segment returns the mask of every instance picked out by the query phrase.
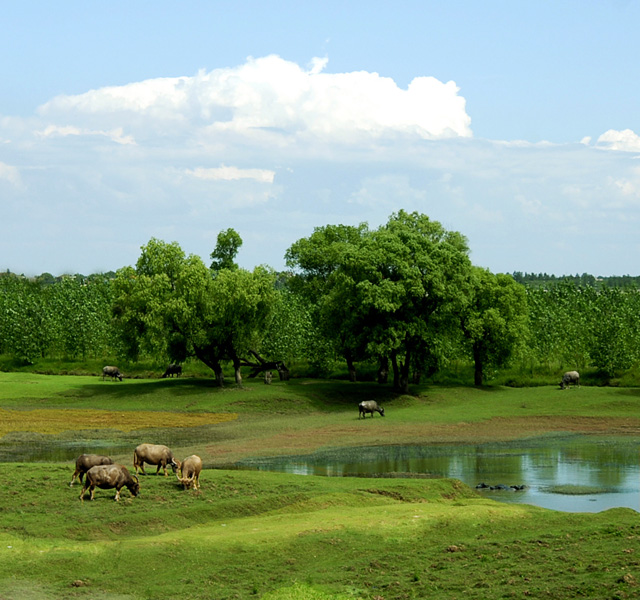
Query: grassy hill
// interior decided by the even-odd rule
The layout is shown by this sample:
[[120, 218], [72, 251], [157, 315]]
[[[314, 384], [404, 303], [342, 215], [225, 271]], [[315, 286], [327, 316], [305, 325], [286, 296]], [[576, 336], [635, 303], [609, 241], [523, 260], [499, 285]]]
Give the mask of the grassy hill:
[[[396, 479], [326, 478], [224, 469], [243, 457], [313, 452], [322, 448], [406, 443], [474, 442], [571, 432], [637, 436], [640, 431], [639, 395], [635, 389], [583, 387], [562, 392], [555, 387], [507, 388], [421, 387], [411, 396], [397, 396], [375, 384], [304, 380], [218, 389], [206, 379], [103, 381], [96, 377], [43, 376], [26, 373], [0, 373], [0, 442], [5, 462], [0, 463], [0, 594], [2, 600], [35, 598], [200, 599], [262, 598], [272, 600], [357, 598], [371, 600], [411, 598], [632, 598], [637, 594], [640, 571], [637, 554], [640, 528], [637, 511], [619, 508], [596, 514], [566, 514], [529, 506], [494, 503], [454, 479]], [[86, 446], [105, 449], [130, 468], [133, 447], [143, 441], [170, 443], [179, 459], [195, 451], [205, 460], [201, 491], [183, 491], [175, 477], [141, 476], [141, 494], [133, 499], [125, 489], [121, 502], [113, 502], [113, 490], [97, 490], [94, 502], [79, 502], [80, 486], [68, 487], [74, 465], [68, 457]], [[358, 420], [357, 402], [372, 397], [385, 405], [387, 417]], [[50, 456], [46, 461], [26, 462], [20, 456], [35, 446]]]

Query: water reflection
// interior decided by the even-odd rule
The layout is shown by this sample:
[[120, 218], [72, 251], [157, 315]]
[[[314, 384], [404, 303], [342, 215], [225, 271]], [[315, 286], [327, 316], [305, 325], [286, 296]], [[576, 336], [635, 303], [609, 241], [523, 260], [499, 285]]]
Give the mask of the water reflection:
[[625, 507], [640, 511], [640, 470], [638, 444], [629, 438], [607, 439], [574, 437], [561, 439], [556, 438], [509, 444], [446, 446], [393, 446], [335, 449], [310, 455], [246, 460], [239, 463], [238, 467], [310, 475], [339, 476], [377, 476], [393, 474], [411, 476], [418, 474], [459, 479], [471, 487], [484, 483], [490, 486], [503, 485], [527, 485], [524, 491], [502, 490], [478, 490], [483, 494], [500, 501], [527, 503], [557, 510], [573, 512], [596, 512], [615, 507]]

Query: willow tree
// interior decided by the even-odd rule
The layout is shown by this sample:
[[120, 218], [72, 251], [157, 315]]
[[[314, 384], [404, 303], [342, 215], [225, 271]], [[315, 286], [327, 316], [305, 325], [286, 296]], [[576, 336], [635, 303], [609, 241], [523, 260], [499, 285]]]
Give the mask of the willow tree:
[[123, 343], [130, 357], [135, 357], [142, 351], [165, 356], [171, 360], [179, 362], [190, 356], [196, 357], [213, 370], [220, 385], [224, 382], [221, 361], [229, 360], [233, 362], [237, 384], [242, 382], [240, 368], [241, 356], [258, 343], [269, 317], [274, 299], [274, 275], [268, 270], [259, 266], [251, 272], [240, 268], [223, 268], [213, 273], [195, 254], [187, 256], [176, 242], [169, 244], [153, 238], [143, 249], [135, 268], [128, 267], [120, 270], [114, 282], [114, 296], [113, 314]]

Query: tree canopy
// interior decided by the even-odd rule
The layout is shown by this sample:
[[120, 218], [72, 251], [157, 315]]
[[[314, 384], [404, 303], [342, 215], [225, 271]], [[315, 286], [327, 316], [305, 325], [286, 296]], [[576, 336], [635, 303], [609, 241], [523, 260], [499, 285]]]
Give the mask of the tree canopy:
[[441, 224], [421, 214], [399, 211], [383, 226], [371, 232], [364, 224], [356, 228], [340, 226], [316, 229], [310, 238], [296, 242], [287, 253], [288, 264], [299, 271], [298, 286], [315, 299], [327, 329], [333, 332], [333, 338], [348, 362], [365, 357], [375, 357], [381, 361], [390, 360], [394, 369], [394, 384], [403, 391], [407, 391], [411, 367], [426, 360], [435, 331], [432, 323], [454, 316], [456, 308], [464, 305], [471, 265], [465, 238], [459, 233], [446, 231]]
[[195, 356], [214, 371], [219, 382], [223, 383], [221, 360], [231, 360], [234, 364], [237, 382], [241, 384], [240, 363], [242, 355], [258, 344], [272, 309], [275, 298], [274, 273], [260, 266], [251, 272], [238, 268], [223, 268], [217, 271], [214, 277], [199, 257], [185, 254], [177, 243], [168, 244], [153, 238], [143, 249], [135, 269], [129, 267], [120, 270], [114, 282], [115, 292], [113, 314], [125, 346], [130, 356], [135, 357], [144, 346], [157, 354], [162, 352], [170, 360], [179, 362], [190, 356]]

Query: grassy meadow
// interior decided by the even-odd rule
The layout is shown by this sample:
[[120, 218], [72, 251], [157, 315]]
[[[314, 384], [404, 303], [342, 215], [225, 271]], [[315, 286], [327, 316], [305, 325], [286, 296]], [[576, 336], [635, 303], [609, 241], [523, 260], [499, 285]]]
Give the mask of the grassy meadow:
[[[411, 598], [634, 598], [640, 591], [640, 517], [633, 509], [617, 509], [595, 514], [566, 514], [530, 506], [493, 502], [454, 479], [327, 478], [232, 470], [233, 463], [244, 458], [308, 453], [328, 448], [397, 444], [475, 443], [572, 434], [639, 436], [640, 428], [640, 389], [585, 386], [564, 391], [550, 385], [527, 388], [419, 386], [403, 397], [373, 383], [298, 379], [266, 385], [254, 380], [220, 389], [206, 378], [103, 380], [94, 376], [55, 376], [0, 372], [0, 471], [4, 483], [0, 488], [0, 600], [79, 598], [96, 599], [201, 599], [262, 598], [268, 600], [327, 599], [385, 600]], [[125, 488], [120, 503], [113, 502], [114, 490], [97, 490], [95, 502], [79, 502], [80, 484], [69, 487], [75, 453], [90, 451], [109, 454], [132, 470], [132, 449], [140, 442], [169, 443], [179, 459], [197, 452], [205, 464], [199, 491], [184, 491], [175, 477], [141, 476], [141, 494], [133, 499]], [[357, 402], [373, 398], [385, 406], [386, 416], [358, 420]], [[32, 462], [21, 460], [24, 452], [37, 446], [47, 452], [64, 448], [64, 457]]]

